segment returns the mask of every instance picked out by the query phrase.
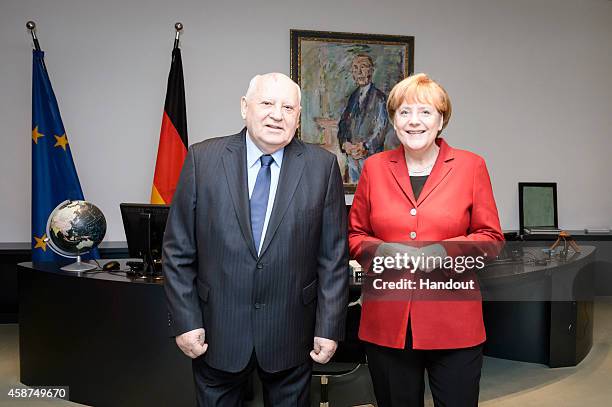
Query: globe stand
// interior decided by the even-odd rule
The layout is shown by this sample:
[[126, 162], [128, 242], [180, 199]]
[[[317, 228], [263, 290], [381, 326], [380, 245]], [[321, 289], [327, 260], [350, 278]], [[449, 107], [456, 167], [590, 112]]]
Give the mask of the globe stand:
[[88, 262], [83, 262], [80, 255], [77, 255], [76, 260], [77, 261], [73, 263], [60, 268], [64, 271], [77, 272], [90, 271], [95, 269], [98, 267], [97, 266]]

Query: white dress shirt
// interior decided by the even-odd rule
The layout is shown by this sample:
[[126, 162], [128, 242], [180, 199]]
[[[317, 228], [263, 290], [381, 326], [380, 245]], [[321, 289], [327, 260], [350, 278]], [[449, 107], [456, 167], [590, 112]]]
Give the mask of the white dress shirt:
[[360, 88], [359, 101], [359, 107], [362, 108], [364, 102], [368, 92], [372, 84], [370, 82], [369, 84]]
[[[268, 225], [274, 202], [284, 153], [284, 148], [283, 148], [270, 155], [273, 157], [273, 162], [270, 167], [271, 173], [271, 180], [269, 197], [259, 247], [256, 249], [259, 254], [265, 238]], [[246, 139], [246, 152], [248, 181], [249, 199], [251, 198], [254, 188], [258, 172], [261, 167], [260, 156], [265, 155], [251, 139], [247, 130]]]

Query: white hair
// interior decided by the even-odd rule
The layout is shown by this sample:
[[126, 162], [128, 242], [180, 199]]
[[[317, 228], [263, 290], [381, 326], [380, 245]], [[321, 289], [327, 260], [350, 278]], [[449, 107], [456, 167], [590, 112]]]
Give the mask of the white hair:
[[258, 85], [260, 80], [264, 77], [271, 76], [277, 81], [279, 77], [283, 77], [290, 81], [295, 87], [297, 91], [298, 97], [298, 105], [301, 104], [301, 90], [298, 84], [290, 78], [284, 74], [280, 73], [269, 73], [265, 74], [260, 74], [256, 75], [250, 80], [248, 88], [245, 97], [248, 101]]

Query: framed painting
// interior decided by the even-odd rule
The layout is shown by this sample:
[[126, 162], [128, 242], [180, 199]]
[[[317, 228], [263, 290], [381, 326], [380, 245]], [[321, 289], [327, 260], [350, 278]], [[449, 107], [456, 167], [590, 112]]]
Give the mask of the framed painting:
[[529, 228], [558, 229], [557, 183], [553, 182], [518, 182], [519, 192], [519, 234], [524, 233], [525, 228]]
[[305, 142], [319, 145], [337, 156], [343, 179], [346, 193], [354, 193], [365, 159], [372, 154], [398, 146], [399, 142], [386, 112], [386, 102], [389, 92], [396, 83], [414, 72], [414, 36], [404, 36], [297, 30], [290, 30], [291, 76], [300, 86], [302, 91], [302, 107], [301, 120], [298, 136]]

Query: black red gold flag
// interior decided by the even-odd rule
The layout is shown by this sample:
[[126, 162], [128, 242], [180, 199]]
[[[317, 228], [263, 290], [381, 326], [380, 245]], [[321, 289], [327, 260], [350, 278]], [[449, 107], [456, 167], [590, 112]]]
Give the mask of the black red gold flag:
[[173, 49], [171, 67], [168, 79], [166, 96], [156, 163], [150, 203], [159, 204], [170, 204], [172, 200], [187, 151], [188, 143], [184, 80], [183, 75], [182, 60], [180, 48]]

